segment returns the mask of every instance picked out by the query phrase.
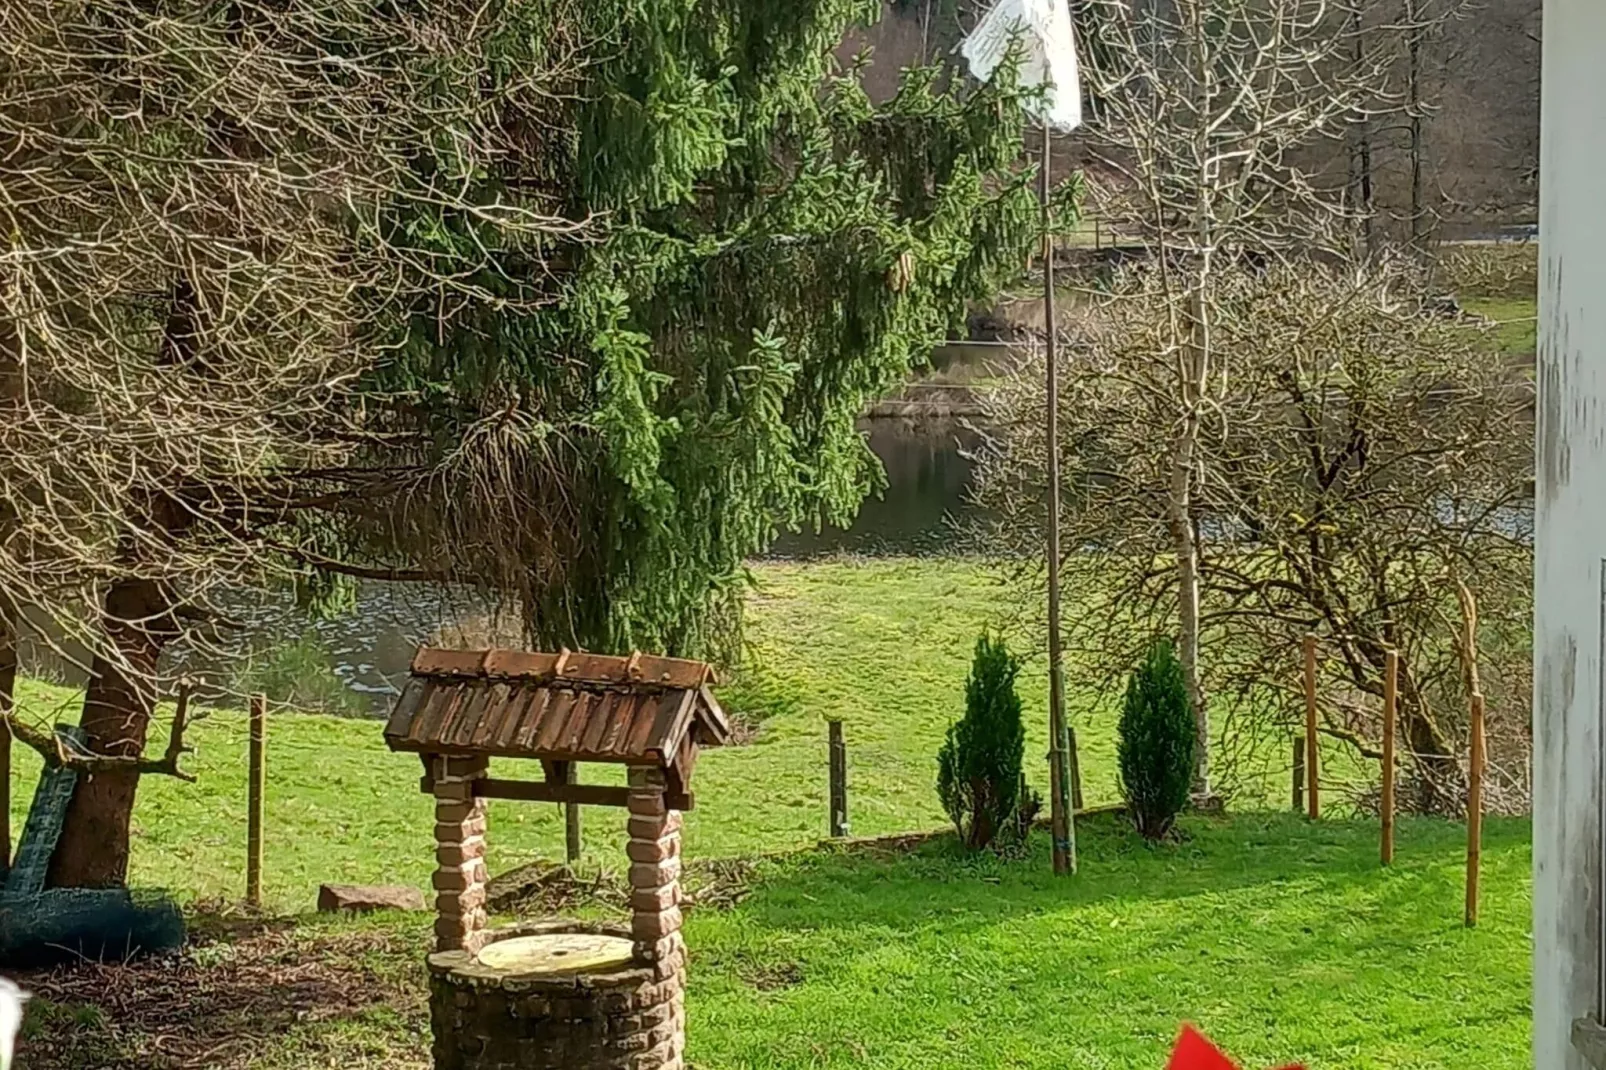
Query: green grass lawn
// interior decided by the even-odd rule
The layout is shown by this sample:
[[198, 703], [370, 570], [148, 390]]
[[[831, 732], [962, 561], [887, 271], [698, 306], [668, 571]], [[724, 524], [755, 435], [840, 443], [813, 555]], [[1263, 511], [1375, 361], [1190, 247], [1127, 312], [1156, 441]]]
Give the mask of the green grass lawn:
[[[856, 836], [938, 827], [946, 820], [934, 794], [935, 755], [949, 724], [963, 713], [963, 688], [977, 632], [992, 625], [1013, 633], [1014, 596], [990, 570], [971, 562], [919, 559], [761, 565], [750, 604], [748, 676], [725, 693], [726, 703], [763, 717], [761, 729], [749, 745], [709, 752], [700, 761], [695, 786], [699, 807], [687, 816], [686, 847], [689, 857], [749, 855], [811, 846], [827, 833], [827, 718], [842, 718], [849, 750], [851, 827]], [[433, 861], [431, 802], [418, 791], [419, 759], [385, 749], [379, 721], [286, 713], [269, 718], [265, 896], [276, 910], [309, 910], [320, 882], [427, 884]], [[244, 893], [246, 724], [239, 712], [219, 710], [190, 729], [198, 753], [185, 760], [200, 777], [194, 785], [156, 776], [143, 780], [136, 809], [131, 881], [169, 888], [182, 899], [237, 899]], [[563, 828], [557, 806], [498, 801], [492, 804], [490, 846], [494, 870], [562, 853]], [[1072, 671], [1069, 704], [1077, 721], [1086, 800], [1090, 805], [1116, 801], [1113, 701], [1078, 684]], [[1028, 718], [1028, 777], [1046, 789], [1046, 682], [1041, 659], [1032, 659], [1021, 682]], [[21, 714], [41, 719], [76, 719], [77, 692], [25, 681], [18, 694]], [[622, 813], [593, 808], [585, 813], [588, 847], [599, 861], [614, 863], [623, 827]], [[13, 827], [20, 829], [39, 766], [33, 753], [18, 747], [14, 766]], [[1239, 801], [1255, 807], [1287, 798], [1286, 747], [1262, 794]], [[504, 763], [508, 776], [539, 776], [527, 763]], [[597, 780], [620, 779], [618, 770], [588, 768], [581, 775]], [[1331, 745], [1327, 763], [1337, 770], [1344, 761], [1343, 747]]]
[[[1113, 816], [1083, 822], [1080, 874], [1053, 878], [1042, 834], [1023, 857], [962, 857], [950, 837], [908, 853], [819, 849], [762, 861], [741, 905], [689, 912], [688, 1056], [698, 1070], [815, 1070], [826, 1067], [1159, 1070], [1179, 1022], [1195, 1021], [1251, 1070], [1300, 1059], [1310, 1070], [1518, 1070], [1529, 1065], [1529, 843], [1526, 823], [1496, 819], [1486, 827], [1482, 924], [1470, 931], [1461, 924], [1463, 830], [1440, 820], [1404, 820], [1395, 867], [1378, 867], [1374, 824], [1263, 813], [1184, 821], [1184, 841], [1149, 848]], [[190, 1065], [265, 1070], [427, 1067], [428, 1019], [422, 964], [429, 918], [408, 914], [356, 920], [319, 918], [203, 939], [181, 958], [58, 980], [25, 1035], [23, 1069], [169, 1066], [153, 1055], [214, 1054]]]
[[1023, 861], [957, 858], [951, 840], [899, 859], [816, 853], [773, 865], [749, 901], [735, 911], [694, 915], [687, 938], [698, 954], [691, 993], [691, 1057], [707, 1067], [1064, 1067], [1160, 1069], [1179, 1020], [1195, 1020], [1249, 1068], [1301, 1060], [1312, 1070], [1512, 1068], [1528, 1065], [1529, 853], [1526, 824], [1495, 821], [1487, 831], [1484, 914], [1476, 931], [1462, 927], [1462, 831], [1443, 822], [1404, 822], [1398, 864], [1385, 872], [1376, 863], [1376, 827], [1363, 821], [1310, 824], [1290, 815], [1259, 815], [1187, 823], [1188, 842], [1150, 849], [1112, 818], [1086, 823], [1080, 876], [1068, 880], [1051, 877], [1044, 837]]
[[1495, 324], [1494, 341], [1502, 353], [1514, 356], [1533, 356], [1537, 351], [1537, 300], [1532, 298], [1495, 298], [1475, 297], [1463, 301], [1465, 311], [1486, 318]]
[[[689, 859], [767, 854], [739, 907], [691, 913], [690, 1059], [704, 1070], [810, 1067], [1159, 1067], [1178, 1020], [1196, 1019], [1251, 1068], [1299, 1059], [1320, 1068], [1526, 1066], [1528, 1040], [1529, 844], [1526, 822], [1491, 821], [1486, 838], [1483, 925], [1461, 927], [1463, 827], [1433, 819], [1402, 822], [1397, 866], [1377, 867], [1375, 822], [1333, 817], [1318, 824], [1266, 811], [1186, 821], [1184, 842], [1146, 848], [1115, 818], [1083, 822], [1081, 875], [1052, 879], [1043, 837], [1024, 858], [960, 857], [947, 837], [910, 852], [813, 849], [825, 828], [826, 718], [846, 721], [855, 835], [941, 826], [933, 789], [934, 755], [948, 723], [959, 714], [974, 635], [985, 625], [1009, 626], [1015, 601], [984, 567], [962, 562], [892, 561], [758, 566], [749, 624], [752, 670], [724, 698], [764, 717], [755, 742], [705, 755], [684, 846]], [[428, 919], [410, 915], [353, 922], [309, 918], [201, 942], [179, 960], [108, 978], [80, 974], [50, 982], [30, 1029], [39, 1067], [163, 1066], [151, 1051], [226, 1052], [185, 1065], [274, 1068], [428, 1065], [421, 963]], [[283, 713], [270, 722], [266, 888], [273, 911], [307, 912], [320, 881], [427, 883], [432, 864], [430, 802], [418, 792], [418, 759], [385, 751], [378, 723]], [[167, 887], [186, 900], [238, 900], [244, 886], [244, 720], [224, 711], [195, 726], [197, 785], [149, 777], [137, 807], [132, 882]], [[497, 802], [491, 816], [492, 871], [562, 850], [556, 807]], [[1073, 688], [1089, 803], [1114, 800], [1113, 705], [1084, 686]], [[1024, 679], [1032, 779], [1044, 783], [1042, 665], [1032, 662]], [[588, 809], [586, 837], [595, 861], [617, 867], [623, 815]], [[26, 713], [73, 715], [73, 693], [31, 682], [19, 694]], [[18, 750], [12, 819], [19, 825], [38, 765]]]

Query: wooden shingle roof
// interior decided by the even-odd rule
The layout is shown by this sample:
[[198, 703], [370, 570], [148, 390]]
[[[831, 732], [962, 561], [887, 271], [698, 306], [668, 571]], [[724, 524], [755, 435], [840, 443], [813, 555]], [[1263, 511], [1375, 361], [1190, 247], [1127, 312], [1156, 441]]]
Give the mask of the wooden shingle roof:
[[730, 735], [728, 720], [708, 687], [715, 681], [712, 668], [701, 662], [636, 654], [628, 657], [564, 652], [556, 654], [497, 650], [463, 651], [423, 647], [414, 658], [410, 679], [395, 704], [384, 733], [391, 750], [425, 753], [680, 766], [687, 772], [697, 747], [722, 745]]

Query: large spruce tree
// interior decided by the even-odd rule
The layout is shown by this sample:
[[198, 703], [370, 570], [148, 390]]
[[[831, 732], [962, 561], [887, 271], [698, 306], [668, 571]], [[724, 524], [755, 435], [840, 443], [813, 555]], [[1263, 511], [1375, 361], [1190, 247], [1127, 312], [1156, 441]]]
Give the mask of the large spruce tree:
[[421, 302], [401, 354], [372, 385], [414, 421], [416, 477], [397, 500], [360, 498], [358, 525], [375, 560], [518, 596], [532, 641], [547, 646], [714, 654], [731, 629], [742, 564], [784, 528], [848, 521], [882, 475], [855, 422], [868, 401], [893, 389], [963, 314], [967, 300], [987, 297], [1022, 267], [1037, 225], [1029, 175], [1016, 171], [1022, 133], [1009, 86], [978, 88], [943, 70], [909, 70], [893, 99], [875, 103], [860, 88], [857, 67], [838, 58], [853, 27], [881, 17], [880, 0], [601, 0], [566, 30], [577, 46], [574, 91], [528, 132], [529, 152], [487, 177], [486, 198], [539, 187], [589, 238], [538, 251], [502, 241], [494, 221], [443, 211], [427, 227], [449, 258], [454, 242], [505, 249], [483, 287], [499, 297], [446, 312]]
[[893, 388], [965, 310], [1023, 264], [1036, 224], [1029, 176], [1014, 169], [1022, 134], [1010, 86], [974, 87], [948, 72], [912, 70], [894, 99], [873, 103], [836, 56], [853, 27], [882, 14], [870, 0], [281, 0], [273, 4], [127, 0], [86, 8], [64, 0], [8, 12], [0, 133], [31, 149], [0, 164], [0, 187], [52, 208], [0, 214], [29, 254], [0, 287], [0, 408], [15, 445], [0, 468], [0, 608], [70, 623], [95, 655], [82, 721], [90, 750], [49, 875], [60, 886], [122, 882], [138, 778], [164, 764], [142, 761], [165, 648], [218, 622], [216, 592], [293, 575], [318, 587], [341, 575], [473, 583], [520, 601], [535, 643], [709, 653], [731, 634], [742, 563], [784, 527], [847, 520], [881, 475], [854, 422], [868, 400]]

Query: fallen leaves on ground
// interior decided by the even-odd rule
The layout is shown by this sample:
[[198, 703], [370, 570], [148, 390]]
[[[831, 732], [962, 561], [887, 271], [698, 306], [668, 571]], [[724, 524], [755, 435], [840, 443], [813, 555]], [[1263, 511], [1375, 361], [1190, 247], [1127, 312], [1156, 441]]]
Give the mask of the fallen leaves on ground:
[[[407, 1070], [428, 1066], [427, 1008], [420, 949], [426, 946], [425, 921], [418, 928], [318, 925], [301, 928], [288, 921], [244, 922], [202, 918], [192, 943], [177, 953], [122, 962], [85, 962], [24, 975], [18, 979], [33, 995], [17, 1062], [19, 1070], [95, 1067], [99, 1070], [234, 1070], [292, 1059], [297, 1066], [383, 1067]], [[396, 1018], [417, 1022], [417, 1029], [396, 1031]], [[380, 1020], [390, 1023], [385, 1030], [366, 1027]]]

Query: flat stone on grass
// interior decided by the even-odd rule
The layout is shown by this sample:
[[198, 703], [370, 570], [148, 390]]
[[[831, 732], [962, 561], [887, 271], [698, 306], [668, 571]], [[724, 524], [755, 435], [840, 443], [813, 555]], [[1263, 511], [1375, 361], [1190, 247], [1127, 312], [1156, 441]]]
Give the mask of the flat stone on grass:
[[417, 888], [405, 886], [322, 884], [319, 890], [317, 908], [319, 912], [367, 912], [379, 910], [423, 911], [426, 907], [424, 893]]

